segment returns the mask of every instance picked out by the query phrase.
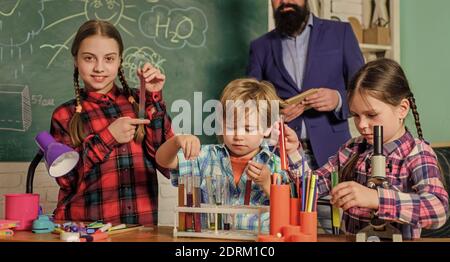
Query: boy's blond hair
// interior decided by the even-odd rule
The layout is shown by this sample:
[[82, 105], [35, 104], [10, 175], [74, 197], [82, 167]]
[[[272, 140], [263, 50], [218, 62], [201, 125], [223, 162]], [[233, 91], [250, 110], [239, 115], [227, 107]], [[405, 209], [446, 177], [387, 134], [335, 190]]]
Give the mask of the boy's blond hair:
[[[244, 103], [248, 101], [256, 101], [259, 110], [259, 101], [267, 101], [269, 105], [270, 105], [270, 101], [279, 101], [279, 105], [283, 107], [284, 103], [283, 100], [280, 99], [276, 93], [274, 86], [268, 81], [259, 81], [253, 78], [242, 78], [231, 81], [224, 89], [221, 95], [220, 101], [224, 109], [227, 101], [243, 101]], [[269, 116], [273, 109], [269, 106], [268, 108], [268, 112]]]

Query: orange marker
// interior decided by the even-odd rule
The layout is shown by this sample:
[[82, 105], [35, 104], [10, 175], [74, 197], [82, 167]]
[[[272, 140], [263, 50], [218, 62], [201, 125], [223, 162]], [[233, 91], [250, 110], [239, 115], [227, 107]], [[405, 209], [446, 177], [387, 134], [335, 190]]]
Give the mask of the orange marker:
[[288, 171], [288, 164], [286, 152], [285, 143], [285, 134], [284, 121], [282, 116], [280, 119], [280, 127], [279, 132], [280, 130], [279, 141], [279, 148], [281, 164], [281, 169], [286, 171], [287, 169]]

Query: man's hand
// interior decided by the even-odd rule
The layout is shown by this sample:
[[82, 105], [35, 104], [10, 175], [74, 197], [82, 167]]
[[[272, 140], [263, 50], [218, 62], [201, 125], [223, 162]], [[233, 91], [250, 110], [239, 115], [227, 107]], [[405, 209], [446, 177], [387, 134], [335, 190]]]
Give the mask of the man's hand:
[[289, 106], [281, 110], [281, 112], [284, 116], [284, 120], [286, 123], [290, 122], [298, 117], [303, 114], [303, 113], [305, 109], [305, 105], [303, 103], [299, 103], [294, 105], [289, 105]]
[[309, 106], [320, 112], [328, 112], [332, 111], [336, 109], [339, 103], [339, 92], [335, 90], [327, 88], [318, 88], [316, 93], [313, 94], [305, 98], [306, 99], [302, 102], [304, 106]]

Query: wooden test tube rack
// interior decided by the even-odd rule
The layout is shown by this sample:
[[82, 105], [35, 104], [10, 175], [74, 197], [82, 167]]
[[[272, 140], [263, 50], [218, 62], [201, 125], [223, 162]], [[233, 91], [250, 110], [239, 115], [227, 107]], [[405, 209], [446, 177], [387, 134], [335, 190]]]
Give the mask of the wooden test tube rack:
[[[222, 206], [205, 204], [201, 204], [201, 207], [175, 207], [173, 237], [188, 237], [209, 238], [220, 239], [243, 240], [257, 240], [258, 235], [261, 234], [261, 217], [262, 213], [271, 211], [269, 206]], [[176, 225], [177, 225], [178, 213], [191, 213], [210, 214], [214, 214], [216, 226], [218, 222], [218, 214], [254, 214], [258, 215], [258, 231], [244, 230], [219, 230], [217, 225], [214, 230], [204, 229], [200, 232], [179, 231]]]

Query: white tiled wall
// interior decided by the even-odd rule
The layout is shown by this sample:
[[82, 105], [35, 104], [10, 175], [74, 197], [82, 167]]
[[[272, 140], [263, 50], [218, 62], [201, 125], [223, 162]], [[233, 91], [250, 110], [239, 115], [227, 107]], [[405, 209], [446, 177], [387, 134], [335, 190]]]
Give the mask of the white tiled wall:
[[[26, 175], [29, 163], [10, 163], [0, 162], [0, 219], [4, 218], [4, 194], [15, 193], [25, 193], [26, 189]], [[45, 213], [51, 213], [56, 205], [57, 199], [58, 187], [54, 180], [48, 175], [44, 165], [40, 164], [36, 170], [34, 182], [34, 193], [40, 194], [40, 203]]]

